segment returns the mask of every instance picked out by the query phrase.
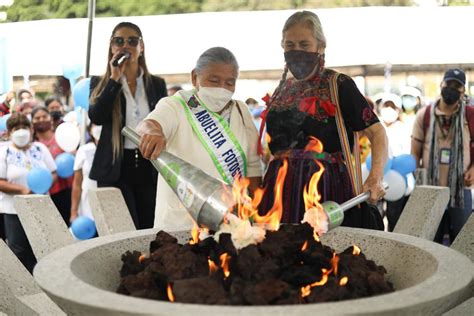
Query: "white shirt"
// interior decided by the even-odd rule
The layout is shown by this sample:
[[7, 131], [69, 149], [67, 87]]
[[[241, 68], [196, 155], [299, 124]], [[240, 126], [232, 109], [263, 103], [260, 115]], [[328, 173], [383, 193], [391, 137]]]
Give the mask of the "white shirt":
[[[123, 74], [120, 79], [123, 89], [124, 94], [126, 101], [126, 111], [125, 124], [129, 127], [135, 129], [139, 123], [149, 114], [150, 110], [149, 111], [148, 101], [144, 85], [143, 78], [143, 71], [140, 67], [140, 75], [136, 78], [137, 83], [135, 95], [133, 97], [126, 78]], [[134, 149], [138, 147], [134, 144], [127, 138], [125, 137], [124, 148], [129, 149]]]
[[76, 154], [74, 164], [74, 171], [81, 170], [83, 178], [81, 188], [82, 189], [80, 203], [79, 201], [78, 212], [79, 216], [86, 216], [93, 220], [91, 208], [89, 204], [88, 197], [88, 190], [91, 189], [97, 188], [97, 182], [89, 178], [90, 171], [96, 150], [96, 146], [92, 141], [86, 144], [79, 147]]
[[[11, 143], [7, 146], [0, 146], [0, 179], [6, 180], [9, 183], [22, 185], [28, 188], [27, 179], [28, 172], [33, 168], [44, 168], [52, 172], [56, 171], [56, 164], [51, 154], [45, 145], [39, 142], [33, 142], [31, 146], [26, 151], [18, 149]], [[13, 201], [14, 194], [9, 194], [4, 192], [0, 192], [1, 197], [0, 202], [0, 213], [11, 214], [18, 214], [14, 208]]]
[[[186, 117], [185, 111], [180, 103], [172, 97], [161, 98], [155, 109], [146, 117], [158, 122], [162, 127], [166, 142], [166, 151], [201, 169], [211, 176], [222, 180], [220, 175], [211, 158], [194, 132]], [[262, 176], [260, 158], [257, 153], [258, 134], [252, 117], [244, 103], [240, 101], [232, 101], [230, 117], [230, 127], [246, 155], [247, 159], [247, 177], [255, 177]], [[168, 231], [187, 230], [192, 229], [192, 221], [190, 216], [175, 194], [160, 174], [158, 180], [154, 227]], [[183, 96], [187, 101], [186, 95], [190, 95], [190, 91], [178, 91], [177, 95]]]

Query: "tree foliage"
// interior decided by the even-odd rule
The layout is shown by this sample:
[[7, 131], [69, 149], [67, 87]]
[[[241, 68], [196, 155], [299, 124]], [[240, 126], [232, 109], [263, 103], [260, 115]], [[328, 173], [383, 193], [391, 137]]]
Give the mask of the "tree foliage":
[[[405, 6], [413, 4], [413, 0], [336, 0], [332, 1], [320, 0], [142, 0], [138, 1], [128, 0], [96, 0], [96, 17], [119, 16], [136, 16], [185, 13], [209, 11], [242, 11], [265, 10], [291, 9], [341, 7], [380, 5], [391, 6]], [[88, 0], [16, 0], [9, 8], [0, 8], [7, 11], [7, 22], [11, 22], [59, 18], [87, 18]]]

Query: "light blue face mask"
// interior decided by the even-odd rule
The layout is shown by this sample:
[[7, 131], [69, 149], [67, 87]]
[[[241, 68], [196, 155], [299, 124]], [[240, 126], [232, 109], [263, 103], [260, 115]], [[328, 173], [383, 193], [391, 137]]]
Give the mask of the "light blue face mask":
[[402, 101], [403, 109], [404, 107], [405, 111], [410, 111], [414, 109], [416, 107], [417, 103], [417, 98], [413, 96], [407, 95], [401, 97]]

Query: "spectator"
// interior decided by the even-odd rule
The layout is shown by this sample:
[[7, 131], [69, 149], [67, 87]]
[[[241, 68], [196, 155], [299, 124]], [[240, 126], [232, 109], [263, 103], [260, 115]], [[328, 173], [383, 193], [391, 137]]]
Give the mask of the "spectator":
[[27, 176], [29, 171], [33, 168], [45, 168], [52, 172], [54, 179], [56, 176], [56, 167], [53, 158], [46, 147], [42, 144], [38, 142], [32, 142], [32, 129], [31, 123], [26, 116], [20, 113], [14, 113], [7, 121], [7, 128], [11, 143], [5, 146], [0, 146], [0, 190], [1, 194], [0, 203], [0, 212], [4, 213], [5, 228], [8, 245], [31, 274], [36, 263], [36, 259], [33, 253], [29, 242], [13, 205], [13, 199], [14, 195], [23, 195], [31, 193], [27, 183]]
[[97, 188], [97, 182], [89, 178], [89, 175], [96, 149], [97, 144], [100, 137], [102, 127], [89, 123], [88, 130], [91, 139], [87, 144], [80, 146], [76, 154], [74, 165], [74, 179], [72, 189], [70, 222], [72, 223], [77, 216], [85, 216], [93, 219], [92, 213], [88, 199], [88, 190], [90, 189]]
[[[410, 154], [410, 131], [406, 124], [402, 119], [402, 100], [398, 95], [390, 93], [384, 94], [379, 106], [378, 112], [380, 113], [380, 118], [385, 128], [387, 134], [389, 151], [389, 157], [396, 157], [403, 154]], [[392, 232], [408, 200], [409, 195], [413, 189], [414, 185], [414, 178], [412, 174], [408, 175], [407, 183], [409, 183], [409, 188], [406, 189], [405, 195], [398, 200], [394, 201], [386, 201], [386, 214], [388, 222], [388, 230]]]
[[[55, 134], [52, 129], [52, 119], [47, 108], [43, 107], [36, 107], [32, 113], [32, 119], [34, 134], [34, 139], [40, 142], [46, 146], [54, 159], [64, 152], [59, 146], [56, 141]], [[53, 201], [60, 213], [66, 224], [69, 224], [71, 205], [71, 191], [73, 178], [71, 177], [66, 179], [58, 177], [54, 182], [49, 192]]]
[[25, 115], [29, 119], [31, 120], [31, 114], [33, 109], [36, 105], [36, 100], [24, 100], [26, 101], [22, 101], [17, 108], [17, 112], [19, 112]]
[[9, 91], [5, 96], [5, 98], [0, 104], [0, 117], [10, 113], [10, 110], [15, 98], [15, 95], [13, 91]]
[[[455, 68], [445, 72], [441, 86], [441, 97], [431, 106], [426, 106], [418, 111], [412, 134], [411, 151], [420, 167], [427, 170], [428, 185], [450, 187], [450, 199], [449, 203], [435, 237], [435, 241], [440, 243], [444, 241], [448, 243], [452, 243], [472, 212], [472, 196], [469, 187], [474, 183], [474, 166], [472, 162], [473, 157], [471, 142], [474, 141], [471, 136], [474, 132], [474, 124], [472, 120], [474, 108], [466, 106], [464, 97], [466, 80], [465, 74], [461, 69]], [[443, 240], [446, 232], [449, 236], [448, 240]]]
[[34, 99], [33, 93], [30, 90], [26, 89], [20, 89], [17, 93], [17, 100], [20, 105], [22, 102], [26, 102], [33, 101]]
[[183, 88], [179, 85], [174, 85], [174, 86], [169, 87], [167, 91], [168, 95], [172, 96], [173, 95], [177, 92], [181, 90], [183, 90]]
[[50, 96], [46, 98], [45, 102], [45, 106], [48, 110], [53, 121], [53, 131], [55, 131], [58, 125], [60, 125], [63, 121], [62, 119], [65, 113], [64, 105], [63, 104], [61, 100], [58, 96]]

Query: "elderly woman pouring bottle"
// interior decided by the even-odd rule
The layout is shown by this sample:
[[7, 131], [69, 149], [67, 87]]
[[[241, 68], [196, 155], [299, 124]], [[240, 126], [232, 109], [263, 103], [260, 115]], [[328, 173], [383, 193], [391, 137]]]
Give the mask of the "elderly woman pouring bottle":
[[[233, 99], [239, 68], [236, 58], [228, 49], [221, 47], [214, 47], [207, 50], [199, 57], [190, 75], [195, 89], [178, 91], [174, 96], [161, 99], [156, 107], [136, 129], [141, 135], [140, 149], [144, 158], [157, 159], [162, 149], [201, 169], [209, 175], [231, 185], [237, 176], [248, 177], [251, 183], [250, 189], [258, 187], [261, 181], [261, 165], [257, 150], [258, 133], [250, 113], [245, 103]], [[169, 231], [190, 229], [194, 226], [184, 206], [160, 173], [158, 184], [154, 228], [160, 228]]]

